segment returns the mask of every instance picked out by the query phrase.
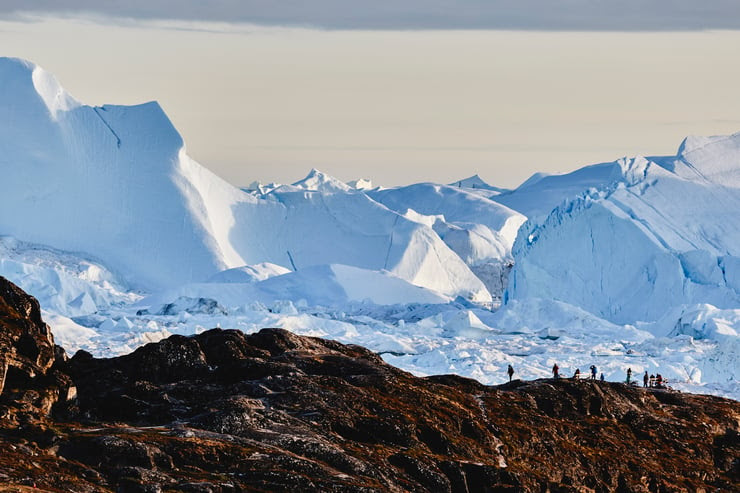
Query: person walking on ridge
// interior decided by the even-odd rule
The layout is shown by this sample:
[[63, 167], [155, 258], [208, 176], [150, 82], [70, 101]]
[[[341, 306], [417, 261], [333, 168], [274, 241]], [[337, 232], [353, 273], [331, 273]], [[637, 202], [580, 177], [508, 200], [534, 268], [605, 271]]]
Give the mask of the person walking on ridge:
[[552, 369], [553, 377], [553, 378], [558, 379], [559, 377], [559, 366], [556, 364], [554, 364]]
[[632, 372], [631, 368], [628, 368], [627, 371], [627, 376], [626, 383], [629, 384], [631, 383]]
[[590, 367], [591, 373], [591, 380], [596, 380], [597, 373], [597, 369], [595, 365], [591, 365]]
[[509, 381], [511, 382], [514, 374], [514, 370], [511, 364], [508, 365], [507, 373], [509, 377]]
[[648, 373], [646, 370], [643, 377], [644, 388], [647, 388], [648, 386], [649, 378]]

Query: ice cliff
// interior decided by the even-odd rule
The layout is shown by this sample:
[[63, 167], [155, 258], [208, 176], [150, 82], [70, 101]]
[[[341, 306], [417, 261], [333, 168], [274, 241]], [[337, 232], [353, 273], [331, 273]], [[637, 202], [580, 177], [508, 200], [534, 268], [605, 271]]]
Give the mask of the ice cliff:
[[[687, 138], [673, 157], [623, 159], [601, 166], [601, 181], [572, 199], [566, 199], [543, 219], [530, 219], [520, 231], [513, 249], [516, 262], [507, 294], [509, 299], [537, 297], [555, 299], [579, 306], [610, 321], [621, 323], [657, 320], [671, 307], [696, 303], [709, 303], [720, 308], [737, 308], [740, 304], [740, 134], [711, 138]], [[572, 174], [575, 182], [584, 172], [580, 170]], [[559, 179], [567, 184], [567, 176]]]
[[336, 194], [308, 190], [323, 178], [308, 179], [304, 186], [277, 191], [268, 198], [257, 198], [230, 185], [188, 157], [182, 139], [158, 104], [92, 107], [81, 104], [64, 91], [53, 76], [33, 64], [17, 59], [1, 58], [0, 67], [0, 159], [0, 234], [91, 256], [121, 274], [129, 283], [151, 290], [207, 279], [223, 270], [267, 261], [294, 270], [320, 264], [343, 264], [374, 270], [386, 270], [405, 280], [450, 297], [460, 296], [480, 301], [491, 300], [484, 285], [430, 227], [410, 220], [361, 194]]

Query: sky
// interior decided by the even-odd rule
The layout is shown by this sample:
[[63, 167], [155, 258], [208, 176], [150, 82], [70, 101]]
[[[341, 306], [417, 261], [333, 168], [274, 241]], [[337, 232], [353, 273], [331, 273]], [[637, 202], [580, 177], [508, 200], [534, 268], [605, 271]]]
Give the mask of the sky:
[[308, 2], [229, 1], [195, 2], [143, 1], [119, 2], [74, 0], [23, 2], [4, 0], [0, 5], [0, 55], [26, 58], [53, 72], [70, 93], [85, 104], [134, 104], [157, 99], [185, 138], [190, 155], [239, 187], [254, 181], [289, 183], [301, 179], [313, 166], [344, 180], [365, 177], [385, 187], [423, 181], [451, 182], [476, 173], [495, 186], [514, 187], [535, 172], [566, 172], [591, 163], [613, 160], [622, 156], [673, 154], [685, 135], [729, 134], [740, 131], [740, 64], [736, 63], [740, 36], [740, 2], [636, 1], [568, 0], [547, 11], [545, 0], [363, 2], [331, 0]]

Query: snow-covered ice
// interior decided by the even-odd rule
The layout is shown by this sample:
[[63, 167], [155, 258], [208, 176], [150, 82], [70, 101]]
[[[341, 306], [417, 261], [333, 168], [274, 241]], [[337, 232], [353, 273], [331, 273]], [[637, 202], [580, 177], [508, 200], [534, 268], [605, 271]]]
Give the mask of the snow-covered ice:
[[[610, 176], [614, 181], [601, 188], [591, 188], [573, 199], [565, 200], [544, 219], [528, 221], [521, 229], [513, 249], [516, 264], [511, 275], [508, 294], [512, 299], [532, 297], [552, 298], [581, 307], [603, 318], [620, 323], [657, 320], [670, 308], [681, 304], [710, 303], [721, 308], [740, 307], [740, 281], [737, 268], [740, 258], [740, 180], [734, 172], [722, 172], [728, 159], [740, 168], [740, 134], [704, 143], [701, 159], [695, 157], [694, 144], [683, 143], [676, 158], [647, 159], [643, 158], [623, 159], [616, 162]], [[706, 149], [717, 145], [717, 150]]]
[[449, 296], [460, 296], [488, 302], [492, 298], [483, 284], [430, 227], [409, 220], [361, 193], [329, 193], [353, 191], [349, 186], [315, 171], [294, 186], [280, 187], [266, 196], [256, 197], [225, 182], [187, 156], [183, 140], [157, 102], [128, 106], [89, 107], [76, 101], [43, 69], [19, 59], [0, 58], [0, 167], [4, 176], [0, 183], [0, 210], [20, 212], [0, 214], [0, 233], [68, 251], [85, 253], [102, 261], [131, 284], [151, 290], [204, 281], [226, 269], [268, 262], [294, 270], [315, 265], [338, 263], [369, 269], [384, 269], [416, 285], [432, 289]]
[[420, 375], [455, 373], [490, 383], [504, 382], [508, 363], [520, 378], [547, 377], [555, 361], [566, 376], [595, 364], [608, 380], [624, 380], [627, 367], [637, 379], [644, 371], [663, 374], [674, 388], [740, 398], [740, 135], [686, 138], [674, 156], [624, 158], [560, 175], [535, 175], [513, 191], [491, 186], [476, 175], [447, 185], [424, 183], [394, 188], [374, 187], [368, 178], [345, 183], [316, 169], [292, 185], [254, 183], [242, 190], [229, 184], [187, 156], [183, 140], [158, 104], [88, 107], [68, 95], [53, 76], [27, 61], [0, 57], [0, 273], [39, 299], [58, 342], [70, 352], [83, 348], [99, 356], [118, 355], [174, 334], [194, 334], [213, 327], [236, 328], [249, 332], [270, 326], [361, 345], [380, 353], [388, 362]]

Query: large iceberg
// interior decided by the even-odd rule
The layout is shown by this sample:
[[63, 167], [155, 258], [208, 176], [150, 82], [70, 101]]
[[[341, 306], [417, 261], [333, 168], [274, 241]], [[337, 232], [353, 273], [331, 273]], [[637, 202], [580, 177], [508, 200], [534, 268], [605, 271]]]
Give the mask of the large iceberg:
[[338, 263], [368, 269], [388, 271], [418, 286], [432, 289], [446, 296], [460, 296], [482, 302], [492, 299], [484, 285], [430, 227], [410, 220], [362, 194], [336, 194], [307, 190], [321, 179], [307, 180], [306, 186], [276, 191], [268, 198], [256, 197], [227, 183], [188, 156], [182, 139], [158, 104], [92, 107], [81, 104], [65, 92], [53, 76], [33, 64], [17, 59], [1, 58], [0, 67], [0, 155], [0, 233], [22, 240], [86, 254], [102, 261], [130, 283], [149, 290], [206, 280], [222, 270], [265, 262], [296, 269], [323, 264]]
[[543, 219], [530, 219], [521, 229], [513, 249], [516, 263], [507, 292], [508, 299], [545, 298], [558, 300], [581, 307], [608, 320], [619, 323], [657, 320], [672, 307], [686, 304], [709, 303], [720, 308], [740, 307], [740, 133], [727, 137], [706, 139], [686, 138], [675, 157], [622, 159], [610, 165], [608, 179], [572, 198], [566, 198]]

